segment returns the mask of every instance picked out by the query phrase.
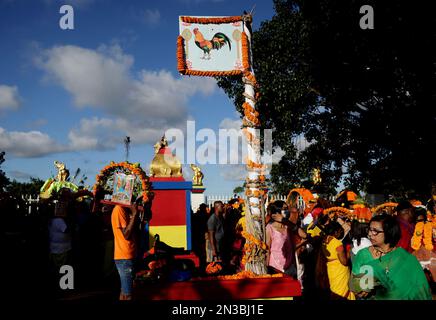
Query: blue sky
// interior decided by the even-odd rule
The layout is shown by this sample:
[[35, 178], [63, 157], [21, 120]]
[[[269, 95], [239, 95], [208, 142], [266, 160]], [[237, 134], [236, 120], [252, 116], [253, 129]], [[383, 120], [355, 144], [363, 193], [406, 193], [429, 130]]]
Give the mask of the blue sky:
[[[129, 162], [139, 162], [148, 173], [153, 153], [153, 145], [168, 128], [186, 128], [186, 120], [194, 120], [197, 130], [204, 128], [214, 129], [238, 127], [239, 116], [233, 104], [212, 79], [179, 76], [176, 65], [176, 42], [179, 28], [178, 15], [211, 16], [239, 15], [245, 10], [249, 11], [255, 6], [254, 29], [258, 28], [261, 21], [270, 19], [274, 13], [272, 1], [258, 0], [174, 0], [151, 1], [77, 0], [64, 1], [50, 0], [0, 0], [0, 150], [6, 151], [6, 162], [1, 166], [9, 178], [25, 182], [31, 176], [46, 179], [55, 173], [54, 160], [61, 160], [73, 172], [79, 167], [88, 177], [88, 183], [92, 184], [98, 171], [112, 160], [117, 162], [124, 160], [123, 138], [128, 135], [132, 140]], [[243, 184], [244, 168], [227, 165], [204, 165], [206, 194], [230, 194], [234, 187]], [[59, 26], [61, 4], [71, 4], [74, 9], [75, 30], [62, 30]], [[193, 174], [187, 165], [183, 170], [188, 178]]]

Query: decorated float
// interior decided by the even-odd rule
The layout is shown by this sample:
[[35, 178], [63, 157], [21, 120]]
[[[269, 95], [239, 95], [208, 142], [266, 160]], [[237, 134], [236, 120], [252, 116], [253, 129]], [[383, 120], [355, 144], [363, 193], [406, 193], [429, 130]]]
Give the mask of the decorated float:
[[[258, 97], [257, 89], [258, 85], [253, 71], [250, 53], [251, 29], [252, 15], [246, 14], [242, 16], [226, 17], [197, 17], [183, 16], [179, 18], [180, 35], [177, 40], [178, 71], [183, 75], [202, 76], [241, 76], [245, 86], [243, 133], [248, 142], [247, 177], [246, 182], [245, 225], [242, 234], [245, 238], [243, 262], [246, 270], [233, 275], [220, 275], [220, 263], [211, 263], [207, 269], [209, 276], [200, 278], [183, 279], [183, 277], [168, 279], [164, 281], [159, 280], [168, 265], [168, 259], [161, 259], [164, 261], [149, 264], [149, 268], [140, 275], [144, 281], [135, 288], [137, 296], [154, 300], [162, 299], [177, 300], [217, 299], [226, 300], [242, 299], [283, 298], [290, 299], [301, 294], [301, 286], [297, 280], [282, 274], [273, 276], [267, 274], [266, 261], [267, 248], [264, 241], [265, 233], [265, 210], [264, 205], [266, 197], [265, 174], [265, 165], [261, 163], [260, 142], [257, 130], [260, 126], [259, 115], [255, 108], [255, 104]], [[154, 187], [162, 183], [162, 195], [171, 183], [189, 183], [182, 181], [182, 177], [170, 176], [174, 181], [160, 181], [158, 176], [150, 179], [157, 200], [159, 190]], [[183, 235], [191, 223], [188, 215], [183, 222], [186, 228], [171, 229], [172, 234]], [[168, 242], [171, 244], [184, 245], [186, 249], [190, 249], [189, 234], [184, 243]], [[152, 233], [152, 222], [156, 217], [153, 204], [153, 218], [150, 223], [150, 233]], [[155, 246], [148, 254], [155, 255], [159, 249]], [[198, 186], [201, 175], [192, 180]], [[181, 271], [188, 268], [186, 264], [180, 263]], [[166, 221], [174, 219], [166, 214]], [[192, 167], [195, 175], [197, 169]], [[163, 229], [156, 230], [161, 234]], [[186, 281], [176, 281], [181, 278]], [[193, 184], [189, 182], [191, 190]], [[164, 204], [168, 206], [168, 199]]]

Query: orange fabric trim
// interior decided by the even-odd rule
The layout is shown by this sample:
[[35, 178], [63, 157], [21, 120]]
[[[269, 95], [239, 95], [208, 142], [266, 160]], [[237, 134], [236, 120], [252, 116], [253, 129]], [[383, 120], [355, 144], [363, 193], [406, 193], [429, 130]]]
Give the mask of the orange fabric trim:
[[180, 19], [183, 22], [187, 23], [208, 24], [220, 24], [238, 22], [242, 22], [243, 20], [241, 16], [220, 17], [207, 18], [203, 18], [186, 16], [181, 16]]

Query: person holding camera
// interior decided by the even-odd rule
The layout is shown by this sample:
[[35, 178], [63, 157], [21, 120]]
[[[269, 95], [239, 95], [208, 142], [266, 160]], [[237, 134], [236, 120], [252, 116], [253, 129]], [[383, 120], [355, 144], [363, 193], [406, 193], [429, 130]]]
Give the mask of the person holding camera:
[[279, 201], [270, 203], [267, 209], [270, 219], [266, 227], [266, 243], [269, 249], [267, 255], [267, 263], [270, 271], [274, 273], [277, 272], [282, 272], [296, 277], [296, 272], [294, 248], [294, 244], [292, 238], [291, 229], [289, 223], [289, 211], [285, 203], [278, 203]]

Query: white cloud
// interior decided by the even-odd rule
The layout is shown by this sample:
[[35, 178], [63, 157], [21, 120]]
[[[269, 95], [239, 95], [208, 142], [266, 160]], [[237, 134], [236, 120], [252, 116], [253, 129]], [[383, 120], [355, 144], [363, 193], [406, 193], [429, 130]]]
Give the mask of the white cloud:
[[19, 157], [38, 157], [53, 153], [62, 152], [68, 149], [60, 145], [46, 134], [39, 131], [33, 131], [23, 132], [13, 131], [7, 132], [4, 128], [0, 127], [0, 149]]
[[246, 166], [244, 165], [221, 165], [220, 168], [220, 175], [225, 179], [223, 180], [232, 181], [244, 181], [247, 175]]
[[232, 129], [241, 130], [242, 124], [242, 120], [240, 119], [234, 119], [226, 118], [222, 120], [219, 126], [222, 129]]
[[69, 148], [72, 150], [103, 150], [112, 149], [123, 142], [123, 139], [126, 135], [130, 137], [133, 143], [140, 141], [142, 143], [154, 143], [162, 134], [163, 128], [156, 129], [150, 128], [138, 128], [132, 127], [130, 122], [124, 119], [117, 119], [99, 118], [95, 117], [90, 119], [82, 119], [79, 126], [72, 129], [68, 136], [70, 143]]
[[147, 9], [143, 14], [143, 20], [147, 25], [154, 26], [158, 25], [160, 21], [161, 15], [159, 10], [158, 9], [150, 10], [152, 9]]
[[130, 55], [124, 53], [119, 45], [101, 46], [96, 50], [92, 50], [75, 46], [67, 46], [58, 46], [42, 51], [35, 61], [36, 65], [46, 72], [47, 79], [59, 84], [72, 95], [75, 105], [79, 108], [96, 108], [102, 110], [107, 116], [101, 118], [83, 119], [79, 125], [71, 130], [69, 136], [72, 149], [105, 149], [113, 147], [120, 142], [116, 139], [129, 135], [134, 143], [147, 143], [154, 142], [167, 128], [182, 128], [186, 126], [187, 114], [187, 103], [189, 98], [198, 93], [205, 95], [211, 95], [217, 88], [215, 79], [192, 77], [175, 77], [167, 70], [154, 71], [142, 70], [135, 74], [131, 70], [135, 59]]
[[0, 110], [15, 110], [19, 108], [20, 104], [20, 100], [21, 100], [18, 93], [18, 88], [15, 86], [0, 85]]

